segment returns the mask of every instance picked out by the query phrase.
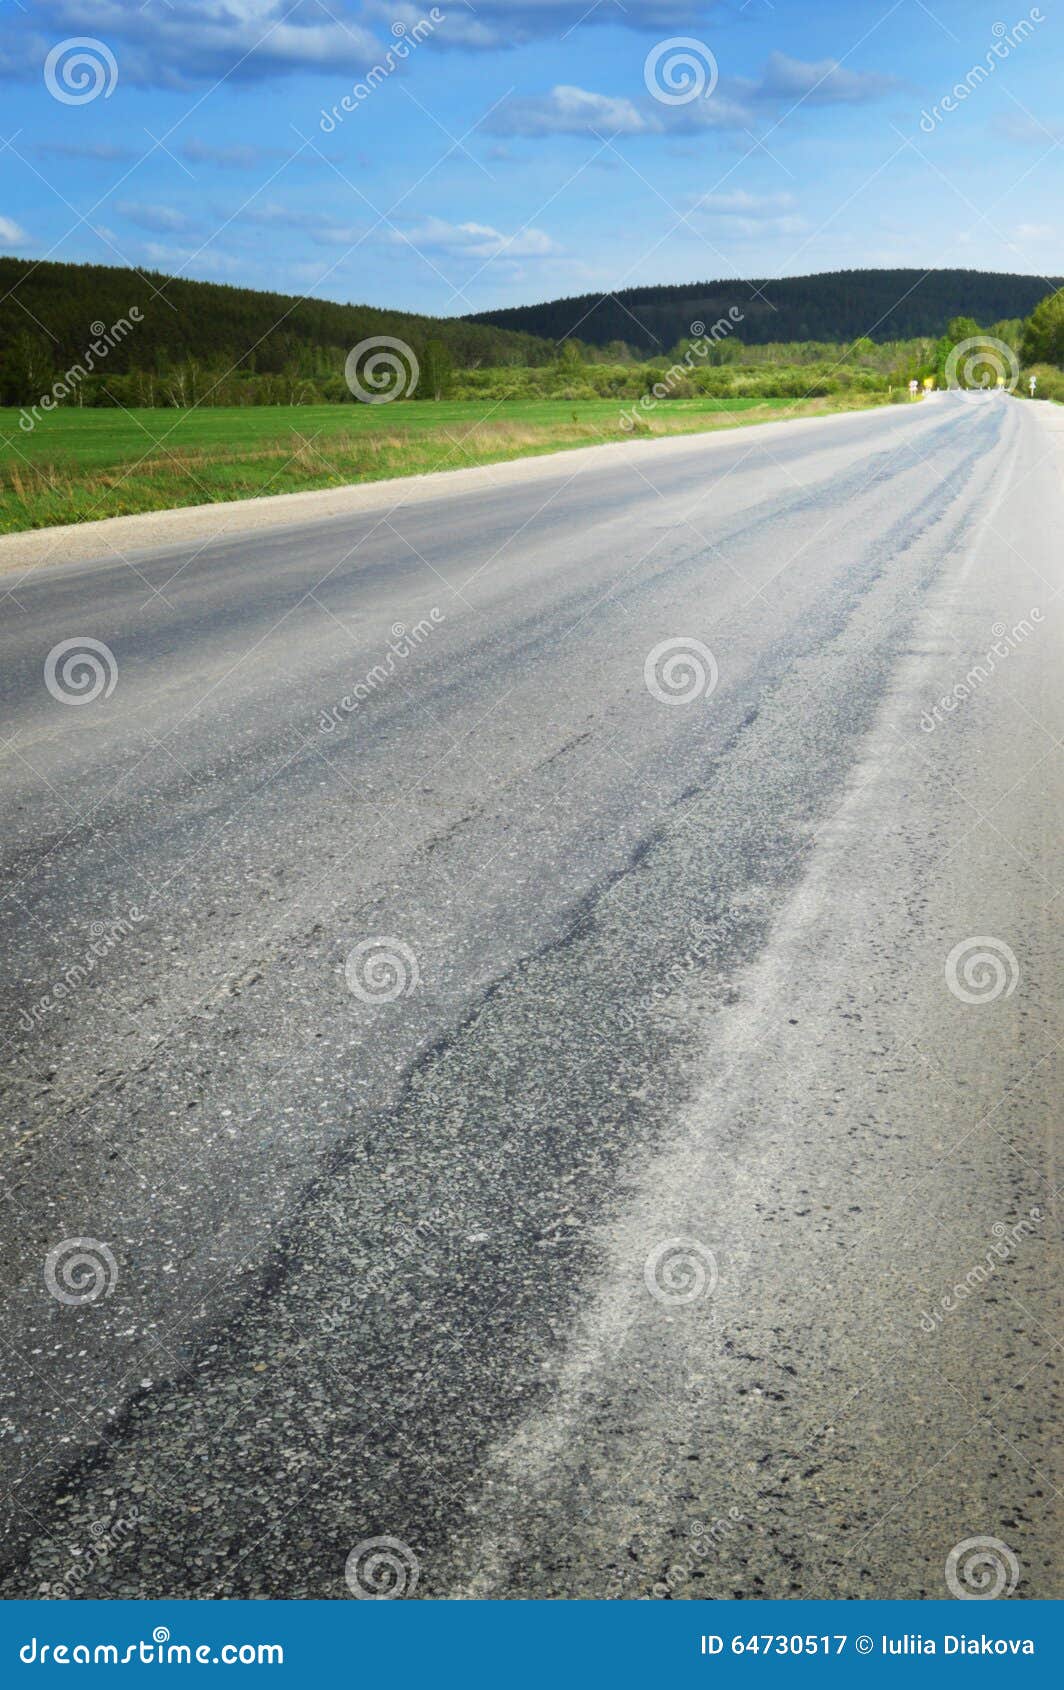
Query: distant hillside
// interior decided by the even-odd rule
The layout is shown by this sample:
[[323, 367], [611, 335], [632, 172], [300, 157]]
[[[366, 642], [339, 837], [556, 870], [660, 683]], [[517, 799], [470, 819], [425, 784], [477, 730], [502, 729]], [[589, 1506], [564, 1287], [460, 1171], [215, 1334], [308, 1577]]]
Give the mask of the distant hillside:
[[712, 324], [734, 306], [744, 313], [736, 334], [746, 344], [803, 341], [850, 341], [863, 336], [879, 341], [942, 335], [951, 317], [972, 316], [981, 326], [1028, 315], [1042, 297], [1063, 284], [1056, 279], [965, 270], [869, 269], [753, 281], [728, 280], [624, 289], [604, 299], [594, 294], [477, 314], [466, 319], [557, 340], [572, 334], [598, 347], [621, 340], [643, 352], [662, 352], [690, 334], [692, 321]]
[[[108, 375], [134, 370], [166, 371], [191, 358], [205, 366], [234, 366], [263, 377], [293, 372], [312, 378], [334, 372], [341, 385], [345, 355], [360, 339], [386, 333], [409, 341], [419, 352], [430, 338], [444, 342], [458, 368], [505, 363], [537, 364], [549, 360], [554, 351], [530, 335], [453, 319], [435, 319], [371, 307], [300, 298], [125, 269], [0, 257], [0, 377], [6, 365], [13, 380], [29, 358], [50, 371], [61, 371], [81, 358], [102, 324], [109, 327], [137, 307], [142, 319], [107, 355]], [[40, 390], [36, 376], [28, 379], [27, 392]], [[20, 392], [8, 402], [23, 402]]]

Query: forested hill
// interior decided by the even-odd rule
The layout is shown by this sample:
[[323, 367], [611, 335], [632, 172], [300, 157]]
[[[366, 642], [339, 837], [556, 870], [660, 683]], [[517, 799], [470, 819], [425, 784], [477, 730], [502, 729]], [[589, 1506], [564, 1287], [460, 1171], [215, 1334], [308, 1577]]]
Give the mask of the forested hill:
[[968, 315], [982, 325], [1027, 316], [1039, 300], [1062, 283], [1057, 279], [966, 270], [870, 269], [751, 281], [730, 280], [624, 289], [611, 296], [590, 295], [476, 314], [469, 321], [524, 331], [556, 341], [571, 333], [599, 347], [620, 340], [644, 352], [663, 352], [691, 334], [691, 322], [713, 323], [734, 306], [744, 314], [735, 331], [742, 342], [851, 341], [864, 336], [879, 341], [941, 336], [951, 318]]
[[445, 343], [457, 367], [508, 363], [543, 364], [554, 352], [531, 335], [454, 319], [435, 319], [371, 307], [300, 298], [125, 269], [0, 257], [0, 363], [28, 338], [40, 340], [40, 355], [51, 368], [61, 370], [81, 357], [102, 323], [108, 327], [137, 307], [141, 315], [135, 330], [109, 352], [108, 368], [116, 373], [135, 368], [165, 371], [191, 358], [206, 366], [225, 364], [262, 375], [292, 372], [312, 376], [335, 370], [341, 378], [347, 351], [369, 335], [395, 335], [420, 349], [430, 338]]

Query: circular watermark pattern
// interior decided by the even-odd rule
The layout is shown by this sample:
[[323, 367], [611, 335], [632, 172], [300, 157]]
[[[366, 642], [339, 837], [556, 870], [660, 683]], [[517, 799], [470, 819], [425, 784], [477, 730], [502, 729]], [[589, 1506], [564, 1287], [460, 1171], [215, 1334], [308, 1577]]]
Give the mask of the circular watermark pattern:
[[388, 936], [375, 936], [358, 942], [347, 955], [344, 970], [348, 988], [360, 1001], [374, 1005], [389, 1003], [412, 993], [420, 983], [420, 964], [414, 952], [404, 941]]
[[644, 680], [649, 693], [660, 702], [686, 704], [711, 696], [718, 683], [719, 673], [715, 657], [706, 645], [691, 636], [679, 636], [662, 641], [649, 652], [644, 662]]
[[1007, 343], [993, 337], [975, 336], [959, 342], [947, 356], [944, 373], [948, 389], [965, 395], [978, 397], [1000, 388], [1010, 392], [1015, 390], [1020, 374], [1019, 361], [1015, 352]]
[[697, 38], [673, 37], [658, 43], [647, 55], [644, 66], [644, 80], [648, 92], [661, 103], [673, 106], [685, 105], [695, 100], [710, 97], [716, 88], [719, 73], [716, 59], [707, 45]]
[[712, 1295], [718, 1283], [718, 1270], [714, 1253], [697, 1239], [682, 1236], [669, 1239], [658, 1245], [648, 1256], [644, 1265], [644, 1279], [648, 1290], [655, 1299], [667, 1305], [683, 1305], [692, 1303], [704, 1295]]
[[91, 37], [73, 37], [60, 42], [51, 48], [45, 60], [44, 81], [49, 93], [57, 100], [68, 105], [85, 105], [99, 97], [110, 98], [118, 82], [118, 65], [114, 54], [104, 42]]
[[385, 1600], [399, 1599], [413, 1594], [419, 1579], [419, 1562], [413, 1551], [399, 1539], [385, 1536], [361, 1541], [349, 1554], [345, 1567], [345, 1580], [352, 1595], [358, 1599]]
[[1010, 1548], [998, 1538], [990, 1536], [978, 1536], [962, 1541], [951, 1550], [945, 1563], [945, 1581], [952, 1595], [961, 1600], [991, 1600], [1011, 1595], [1019, 1580], [1020, 1570], [1017, 1558]]
[[1019, 979], [1019, 965], [1015, 954], [1004, 941], [990, 936], [971, 936], [954, 946], [945, 962], [945, 979], [952, 994], [966, 1004], [981, 1004], [1012, 996]]
[[345, 364], [345, 380], [353, 396], [362, 403], [381, 404], [412, 397], [417, 387], [420, 373], [418, 361], [413, 349], [403, 340], [391, 336], [379, 335], [364, 339], [349, 352]]
[[49, 653], [44, 664], [45, 685], [51, 696], [59, 702], [71, 705], [85, 705], [100, 697], [109, 698], [115, 688], [118, 674], [116, 658], [109, 647], [101, 641], [84, 635], [60, 641]]
[[111, 1295], [118, 1278], [118, 1267], [114, 1256], [108, 1245], [92, 1238], [66, 1238], [48, 1252], [44, 1265], [44, 1278], [47, 1289], [56, 1300], [69, 1305], [89, 1303]]

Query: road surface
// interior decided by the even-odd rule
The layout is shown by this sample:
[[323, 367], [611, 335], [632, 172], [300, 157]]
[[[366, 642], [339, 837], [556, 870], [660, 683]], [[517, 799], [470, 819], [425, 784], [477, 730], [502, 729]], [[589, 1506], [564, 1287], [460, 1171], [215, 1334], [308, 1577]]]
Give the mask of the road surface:
[[1062, 423], [1056, 407], [940, 395], [919, 405], [585, 453], [406, 503], [401, 490], [359, 514], [4, 577], [4, 925], [3, 1386], [4, 1595], [337, 1597], [386, 1588], [411, 1596], [940, 1597], [988, 1576], [1020, 1598], [1060, 1595], [1053, 1395], [1061, 1371], [1053, 1285], [1062, 1022]]

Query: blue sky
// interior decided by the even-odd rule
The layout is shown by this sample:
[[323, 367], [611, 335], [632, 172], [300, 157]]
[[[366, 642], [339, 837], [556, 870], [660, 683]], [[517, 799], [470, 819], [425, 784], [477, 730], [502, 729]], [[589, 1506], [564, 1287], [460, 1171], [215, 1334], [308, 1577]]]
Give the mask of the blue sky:
[[629, 285], [885, 265], [1064, 273], [1060, 218], [1064, 7], [943, 0], [700, 3], [686, 0], [444, 0], [437, 6], [383, 0], [0, 0], [0, 252], [115, 264], [445, 315]]

